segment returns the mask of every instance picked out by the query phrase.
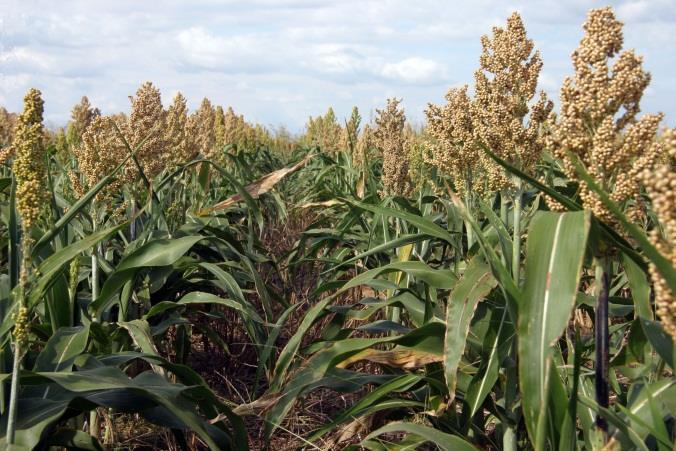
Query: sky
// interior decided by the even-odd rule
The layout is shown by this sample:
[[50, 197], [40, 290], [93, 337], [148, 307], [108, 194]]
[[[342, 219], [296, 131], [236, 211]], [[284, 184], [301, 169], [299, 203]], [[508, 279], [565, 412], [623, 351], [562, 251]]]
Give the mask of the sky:
[[84, 95], [105, 114], [129, 110], [129, 98], [144, 81], [151, 81], [161, 90], [165, 108], [179, 90], [188, 98], [189, 107], [196, 108], [205, 95], [214, 103], [232, 107], [248, 119], [272, 127], [285, 126], [293, 132], [301, 131], [309, 115], [322, 114], [331, 105], [339, 118], [347, 117], [356, 104], [367, 121], [388, 97], [402, 98], [408, 119], [420, 125], [424, 120], [424, 109], [429, 102], [440, 104], [449, 88], [472, 83], [480, 52], [480, 36], [491, 32], [493, 25], [504, 25], [512, 11], [520, 12], [528, 33], [540, 51], [544, 63], [539, 85], [558, 103], [558, 89], [564, 77], [573, 73], [570, 55], [582, 37], [582, 27], [588, 8], [611, 5], [624, 23], [625, 46], [644, 56], [644, 68], [650, 71], [653, 79], [642, 101], [643, 112], [665, 112], [667, 125], [676, 126], [676, 0], [632, 0], [603, 2], [576, 0], [511, 1], [351, 0], [333, 1], [303, 0], [193, 1], [84, 0], [60, 1], [0, 0], [0, 105], [11, 111], [21, 110], [23, 94], [32, 86], [44, 92], [46, 122], [54, 127], [67, 123], [72, 106]]

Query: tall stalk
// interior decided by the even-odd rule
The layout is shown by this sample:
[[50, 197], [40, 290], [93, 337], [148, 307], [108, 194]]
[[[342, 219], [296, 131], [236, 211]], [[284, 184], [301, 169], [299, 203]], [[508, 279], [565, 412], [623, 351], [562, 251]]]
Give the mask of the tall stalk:
[[[98, 298], [99, 292], [99, 282], [98, 271], [99, 267], [98, 258], [98, 245], [93, 246], [91, 256], [91, 298], [93, 303]], [[90, 411], [89, 418], [89, 432], [92, 437], [98, 437], [98, 429], [95, 425], [97, 424], [97, 411], [96, 408]], [[92, 205], [92, 232], [95, 233], [97, 228], [97, 218], [95, 205]], [[91, 321], [96, 322], [97, 318], [93, 316]]]
[[[595, 276], [596, 286], [595, 288], [597, 300], [595, 312], [595, 322], [594, 326], [596, 350], [595, 355], [595, 391], [596, 401], [599, 406], [603, 408], [609, 408], [609, 385], [608, 381], [609, 351], [608, 310], [609, 283], [610, 277], [610, 267], [608, 259], [605, 257], [595, 258]], [[602, 416], [597, 414], [596, 422], [596, 426], [601, 432], [605, 441], [607, 440], [608, 426], [606, 421]]]
[[[520, 178], [514, 178], [515, 192], [513, 198], [513, 225], [512, 248], [512, 275], [517, 288], [520, 283], [521, 225], [523, 190], [522, 182]], [[517, 364], [506, 370], [507, 379], [505, 397], [505, 409], [509, 412], [514, 413], [513, 408], [516, 401], [518, 390], [518, 381]], [[515, 451], [517, 448], [517, 436], [515, 427], [508, 426], [503, 435], [503, 449], [507, 451]], [[501, 194], [501, 216], [504, 220], [507, 218], [506, 197]], [[517, 352], [517, 342], [513, 339], [512, 344], [511, 355], [515, 362], [518, 357]]]
[[521, 235], [521, 229], [520, 225], [521, 221], [523, 192], [522, 189], [522, 182], [520, 178], [515, 178], [515, 189], [513, 211], [513, 231], [512, 264], [512, 272], [514, 280], [517, 286], [519, 286], [520, 274]]
[[15, 432], [16, 418], [18, 399], [19, 373], [21, 360], [23, 349], [18, 340], [16, 340], [14, 348], [14, 356], [13, 361], [10, 394], [10, 399], [8, 409], [7, 436], [7, 444], [10, 445], [14, 444], [15, 436]]
[[[474, 243], [474, 233], [471, 224], [467, 221], [465, 221], [466, 230], [467, 238], [467, 251], [469, 252]], [[471, 204], [471, 194], [470, 190], [467, 190], [465, 196], [465, 200], [467, 211], [470, 212], [472, 211]]]
[[13, 445], [15, 438], [19, 387], [20, 383], [19, 378], [21, 363], [25, 350], [23, 345], [27, 343], [28, 312], [25, 303], [25, 291], [28, 279], [28, 273], [30, 269], [31, 240], [25, 232], [21, 239], [21, 250], [22, 254], [21, 259], [18, 292], [18, 309], [15, 317], [14, 340], [14, 351], [9, 404], [8, 409], [7, 434], [7, 445]]

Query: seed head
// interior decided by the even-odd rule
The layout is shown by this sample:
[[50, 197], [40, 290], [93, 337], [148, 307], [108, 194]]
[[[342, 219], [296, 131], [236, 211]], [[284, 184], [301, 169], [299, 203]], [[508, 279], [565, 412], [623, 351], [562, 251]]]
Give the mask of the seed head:
[[[164, 121], [165, 121], [160, 92], [151, 82], [145, 82], [137, 91], [135, 96], [130, 97], [131, 105], [131, 110], [126, 128], [127, 139], [131, 147], [136, 153], [136, 157], [147, 176], [153, 178], [162, 171], [165, 162], [163, 156], [165, 145], [164, 137], [165, 131]], [[134, 163], [130, 162], [126, 169], [130, 179], [137, 179], [137, 169]]]
[[[84, 178], [84, 184], [71, 173], [71, 179], [77, 194], [82, 195], [87, 190], [94, 186], [102, 179], [111, 174], [116, 167], [127, 157], [128, 151], [115, 127], [115, 121], [109, 116], [97, 116], [92, 121], [82, 135], [80, 144], [73, 148], [73, 153], [77, 161], [80, 172]], [[116, 193], [120, 190], [123, 183], [127, 180], [123, 177], [119, 177], [96, 194], [96, 200], [101, 204], [107, 204]]]
[[199, 153], [208, 159], [214, 159], [217, 155], [215, 144], [215, 135], [214, 130], [215, 112], [210, 101], [205, 97], [201, 103], [199, 109], [189, 116], [188, 125], [189, 133], [195, 141]]
[[358, 109], [355, 105], [352, 110], [351, 115], [343, 131], [343, 141], [342, 148], [350, 150], [353, 154], [355, 152], [359, 137], [359, 132], [361, 121], [361, 116], [359, 113]]
[[167, 167], [174, 168], [193, 159], [197, 156], [198, 151], [192, 135], [188, 131], [188, 122], [187, 103], [184, 97], [179, 91], [174, 98], [172, 103], [166, 113], [166, 131], [165, 140], [167, 148]]
[[565, 79], [561, 92], [561, 111], [550, 138], [550, 144], [556, 156], [562, 160], [566, 174], [569, 178], [580, 182], [580, 194], [584, 207], [591, 210], [596, 216], [611, 224], [615, 223], [614, 217], [603, 205], [598, 197], [576, 174], [569, 151], [577, 156], [590, 174], [615, 201], [624, 205], [639, 205], [633, 201], [638, 196], [641, 179], [640, 174], [656, 162], [663, 148], [653, 141], [663, 115], [647, 115], [636, 120], [640, 100], [651, 76], [641, 68], [641, 59], [630, 50], [620, 53], [623, 41], [622, 23], [617, 20], [611, 8], [592, 9], [584, 26], [585, 34], [578, 48], [572, 56], [575, 75]]
[[24, 346], [28, 340], [28, 309], [24, 306], [20, 306], [17, 311], [13, 314], [13, 318], [14, 324], [13, 334], [19, 349], [24, 349]]
[[42, 119], [44, 103], [39, 90], [33, 88], [28, 91], [24, 99], [24, 109], [18, 118], [13, 146], [16, 156], [13, 163], [13, 170], [16, 180], [16, 197], [17, 209], [23, 222], [24, 230], [30, 229], [37, 219], [47, 198], [46, 185], [46, 170], [45, 165], [46, 153], [43, 141], [44, 133]]
[[68, 127], [68, 140], [71, 144], [76, 145], [79, 143], [82, 135], [86, 129], [96, 117], [100, 116], [100, 110], [91, 106], [89, 99], [85, 96], [83, 96], [78, 104], [75, 105], [71, 111], [71, 121]]
[[382, 177], [383, 187], [383, 195], [392, 195], [405, 196], [411, 192], [411, 186], [409, 175], [409, 163], [405, 142], [404, 129], [406, 118], [403, 108], [399, 107], [401, 99], [389, 98], [385, 110], [376, 109], [374, 137], [376, 146], [382, 154], [383, 162], [383, 173]]
[[225, 140], [225, 114], [222, 106], [218, 105], [215, 109], [214, 120], [215, 145], [217, 149], [222, 149], [226, 145]]
[[[492, 38], [485, 36], [481, 37], [482, 51], [480, 58], [480, 68], [475, 74], [475, 98], [470, 107], [475, 138], [487, 145], [497, 155], [526, 172], [531, 171], [540, 158], [544, 144], [540, 131], [541, 127], [553, 107], [552, 102], [548, 100], [544, 92], [540, 92], [538, 100], [533, 103], [536, 94], [538, 78], [542, 67], [542, 63], [539, 52], [534, 50], [533, 40], [527, 38], [526, 31], [520, 16], [515, 12], [508, 18], [506, 28], [494, 27]], [[492, 189], [499, 189], [509, 186], [509, 181], [504, 171], [500, 170], [481, 152], [480, 157], [483, 161]]]
[[[674, 152], [674, 141], [663, 140], [661, 146], [670, 145], [671, 149], [664, 151], [662, 155], [670, 155], [651, 169], [644, 170], [641, 176], [652, 205], [652, 209], [657, 219], [657, 225], [649, 232], [651, 241], [661, 254], [676, 268], [676, 152]], [[671, 290], [663, 275], [659, 271], [655, 265], [651, 263], [648, 267], [654, 287], [655, 301], [658, 313], [666, 331], [676, 338], [676, 296]]]
[[451, 88], [445, 96], [447, 103], [442, 106], [429, 104], [425, 112], [427, 119], [428, 146], [430, 150], [430, 156], [426, 158], [427, 163], [437, 167], [442, 173], [450, 175], [456, 191], [463, 195], [468, 191], [474, 191], [485, 192], [485, 184], [481, 182], [480, 178], [484, 170], [482, 154], [475, 141], [475, 136], [471, 112], [471, 101], [467, 93], [468, 88], [465, 84], [462, 88]]
[[13, 113], [9, 113], [4, 107], [0, 107], [0, 163], [7, 161], [13, 154], [13, 150], [11, 146], [14, 135], [14, 130], [16, 126], [17, 115]]
[[340, 150], [344, 142], [344, 134], [343, 129], [338, 122], [333, 109], [329, 108], [324, 116], [310, 117], [306, 126], [306, 132], [302, 140], [306, 145], [317, 146], [324, 152], [334, 153]]
[[352, 155], [353, 166], [360, 168], [364, 168], [367, 164], [368, 160], [367, 160], [369, 151], [374, 145], [374, 138], [372, 129], [369, 124], [365, 124], [359, 136], [355, 150]]

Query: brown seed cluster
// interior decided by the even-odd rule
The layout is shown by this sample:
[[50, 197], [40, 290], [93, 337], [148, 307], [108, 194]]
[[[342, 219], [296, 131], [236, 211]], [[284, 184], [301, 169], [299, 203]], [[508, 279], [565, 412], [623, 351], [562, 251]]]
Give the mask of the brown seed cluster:
[[[659, 226], [650, 231], [650, 239], [662, 255], [671, 262], [672, 266], [676, 267], [676, 150], [675, 142], [671, 140], [664, 143], [671, 146], [668, 150], [669, 157], [658, 165], [652, 170], [645, 170], [641, 175], [652, 204], [652, 208], [658, 220]], [[666, 331], [676, 338], [676, 296], [670, 289], [665, 279], [655, 265], [650, 263], [649, 270], [654, 287], [656, 309]]]
[[186, 98], [178, 91], [174, 98], [166, 113], [166, 132], [165, 136], [166, 150], [166, 162], [168, 167], [172, 169], [193, 159], [197, 156], [198, 152], [197, 146], [187, 127], [188, 123], [188, 111]]
[[[165, 141], [164, 112], [162, 104], [160, 91], [150, 82], [145, 82], [137, 91], [135, 96], [130, 97], [131, 105], [131, 111], [126, 126], [126, 137], [147, 177], [152, 178], [161, 172], [164, 167], [163, 155], [165, 148]], [[137, 167], [132, 163], [127, 166], [126, 171], [130, 180], [137, 179]]]
[[[492, 38], [485, 36], [481, 37], [482, 51], [480, 58], [480, 68], [475, 73], [475, 97], [470, 106], [475, 136], [497, 155], [524, 171], [530, 172], [540, 159], [544, 143], [540, 130], [554, 104], [548, 100], [544, 92], [540, 92], [537, 101], [533, 103], [536, 94], [538, 78], [542, 67], [539, 51], [534, 51], [534, 42], [528, 38], [521, 17], [515, 12], [508, 18], [506, 28], [494, 27]], [[492, 189], [504, 188], [510, 184], [505, 172], [496, 168], [492, 162], [485, 161], [484, 166]]]
[[93, 108], [87, 96], [83, 96], [78, 104], [73, 107], [71, 111], [71, 120], [68, 127], [68, 141], [73, 145], [77, 145], [80, 141], [82, 134], [95, 118], [101, 115], [99, 108]]
[[501, 158], [529, 173], [539, 160], [544, 146], [542, 128], [554, 105], [542, 91], [535, 102], [537, 82], [543, 64], [538, 51], [534, 51], [533, 41], [527, 38], [525, 27], [519, 15], [514, 12], [508, 19], [506, 28], [494, 27], [492, 37], [483, 36], [479, 70], [475, 72], [474, 98], [469, 98], [467, 86], [450, 89], [446, 96], [447, 103], [443, 106], [429, 104], [426, 112], [431, 154], [428, 162], [451, 176], [456, 190], [460, 193], [472, 192], [481, 195], [507, 188], [511, 183], [504, 170], [481, 150], [480, 144], [485, 145]]
[[426, 139], [423, 132], [414, 129], [410, 124], [406, 124], [404, 131], [404, 145], [406, 156], [408, 163], [408, 176], [413, 190], [421, 190], [425, 185], [428, 177], [425, 171], [425, 163], [428, 151], [426, 143]]
[[322, 116], [317, 116], [316, 118], [310, 117], [306, 126], [305, 134], [301, 141], [308, 146], [318, 146], [322, 151], [332, 153], [338, 152], [341, 148], [344, 142], [344, 130], [338, 122], [335, 114], [332, 108], [329, 108], [326, 114]]
[[361, 121], [361, 116], [357, 107], [354, 105], [349, 119], [343, 129], [342, 149], [346, 149], [353, 153], [355, 152], [358, 143]]
[[354, 152], [352, 154], [352, 162], [354, 167], [359, 168], [363, 168], [367, 166], [369, 150], [374, 146], [374, 141], [373, 130], [369, 124], [365, 124], [357, 140]]
[[15, 156], [13, 163], [13, 172], [16, 179], [16, 205], [27, 235], [29, 229], [33, 226], [39, 217], [47, 197], [46, 182], [46, 151], [43, 140], [44, 139], [43, 118], [44, 103], [39, 90], [32, 88], [27, 93], [24, 99], [24, 109], [18, 118], [12, 146], [14, 150]]
[[386, 109], [376, 109], [374, 137], [376, 146], [382, 154], [383, 162], [383, 172], [382, 176], [383, 190], [382, 195], [389, 195], [405, 196], [411, 192], [411, 184], [409, 176], [409, 164], [404, 131], [406, 120], [404, 109], [399, 107], [401, 99], [391, 98], [387, 100]]
[[[617, 203], [628, 205], [638, 196], [641, 180], [640, 173], [653, 166], [662, 151], [661, 145], [654, 140], [662, 115], [646, 115], [637, 120], [641, 97], [650, 80], [650, 75], [642, 69], [641, 59], [630, 50], [619, 53], [623, 45], [622, 23], [617, 20], [611, 8], [592, 9], [584, 26], [585, 34], [578, 48], [572, 56], [575, 75], [566, 79], [561, 90], [561, 111], [552, 133], [550, 144], [555, 153], [563, 162], [566, 175], [573, 180], [579, 180], [569, 152], [577, 156], [590, 174]], [[580, 195], [585, 208], [591, 209], [596, 216], [611, 224], [615, 222], [613, 216], [602, 204], [598, 197], [584, 182], [580, 181]]]
[[268, 143], [271, 138], [268, 132], [264, 128], [257, 124], [253, 125], [247, 122], [242, 114], [237, 115], [232, 107], [229, 107], [223, 114], [223, 110], [220, 106], [216, 108], [215, 121], [215, 133], [216, 147], [221, 151], [226, 145], [231, 145], [235, 148], [255, 149], [264, 143]]
[[[80, 144], [73, 148], [73, 153], [77, 161], [80, 172], [84, 179], [82, 183], [72, 172], [71, 179], [75, 191], [79, 196], [95, 185], [102, 179], [111, 173], [128, 156], [128, 151], [118, 133], [113, 118], [106, 116], [96, 116], [82, 135]], [[109, 201], [121, 188], [124, 182], [129, 181], [124, 177], [119, 177], [96, 194], [96, 199], [99, 204], [108, 206]]]
[[14, 135], [14, 130], [16, 126], [17, 115], [13, 113], [9, 113], [4, 107], [0, 107], [0, 163], [7, 161], [13, 155], [11, 146]]
[[216, 158], [218, 154], [215, 144], [216, 143], [214, 130], [215, 118], [215, 111], [210, 101], [205, 97], [201, 103], [199, 109], [189, 116], [187, 125], [189, 133], [195, 141], [198, 152], [206, 158], [212, 160]]
[[430, 103], [425, 111], [427, 119], [427, 131], [430, 136], [429, 144], [430, 152], [427, 162], [439, 168], [442, 172], [451, 176], [456, 191], [463, 195], [468, 192], [473, 191], [484, 192], [485, 184], [481, 183], [480, 176], [483, 172], [482, 157], [483, 152], [479, 149], [476, 143], [471, 112], [471, 100], [467, 93], [468, 86], [458, 88], [451, 88], [445, 96], [447, 103], [441, 107]]

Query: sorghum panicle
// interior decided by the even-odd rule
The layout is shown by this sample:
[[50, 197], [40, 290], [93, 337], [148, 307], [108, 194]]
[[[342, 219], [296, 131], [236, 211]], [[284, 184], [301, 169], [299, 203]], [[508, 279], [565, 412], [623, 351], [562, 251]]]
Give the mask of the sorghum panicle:
[[332, 153], [339, 151], [344, 142], [344, 130], [338, 122], [333, 109], [329, 108], [324, 116], [310, 117], [306, 126], [306, 130], [305, 135], [302, 140], [307, 145], [318, 146], [322, 151]]
[[352, 155], [352, 162], [354, 167], [362, 168], [367, 165], [368, 152], [374, 145], [374, 140], [372, 128], [369, 124], [365, 124], [360, 134], [354, 151]]
[[33, 88], [28, 91], [24, 99], [24, 109], [18, 118], [13, 145], [15, 156], [13, 164], [13, 172], [16, 179], [16, 205], [22, 221], [24, 230], [28, 231], [37, 220], [44, 204], [47, 199], [46, 182], [46, 151], [43, 140], [44, 136], [43, 123], [43, 101], [39, 90]]
[[352, 110], [351, 115], [345, 126], [343, 130], [343, 141], [342, 148], [354, 152], [358, 143], [361, 120], [361, 116], [357, 107], [355, 106]]
[[[84, 187], [72, 173], [71, 178], [76, 192], [79, 196], [98, 183], [103, 178], [111, 174], [116, 167], [127, 157], [128, 151], [117, 131], [113, 119], [107, 116], [96, 116], [82, 134], [80, 144], [73, 148], [73, 153], [77, 161], [80, 172], [84, 178]], [[119, 177], [98, 192], [95, 198], [99, 204], [105, 204], [109, 202], [114, 194], [118, 192], [125, 181], [125, 177]]]
[[620, 53], [623, 44], [622, 23], [616, 19], [611, 7], [591, 10], [584, 26], [585, 34], [578, 48], [572, 56], [575, 75], [565, 79], [561, 91], [561, 110], [553, 129], [549, 144], [558, 158], [563, 161], [565, 173], [569, 178], [580, 182], [580, 194], [584, 207], [591, 210], [596, 216], [611, 224], [616, 223], [613, 215], [605, 208], [597, 195], [577, 175], [569, 152], [577, 156], [590, 174], [616, 202], [629, 206], [641, 205], [632, 201], [638, 196], [641, 179], [640, 174], [655, 163], [662, 152], [662, 146], [654, 140], [662, 115], [646, 115], [636, 120], [641, 98], [651, 76], [641, 68], [641, 59], [630, 50]]
[[14, 132], [16, 125], [17, 115], [13, 113], [9, 113], [4, 107], [0, 107], [0, 163], [7, 161], [13, 154], [13, 149], [11, 145], [14, 137]]
[[68, 137], [71, 144], [76, 145], [79, 143], [82, 135], [86, 129], [96, 117], [101, 115], [100, 110], [91, 106], [91, 104], [87, 96], [83, 96], [78, 104], [73, 107], [71, 111], [71, 120], [68, 129]]
[[[537, 83], [542, 66], [539, 50], [534, 51], [533, 41], [527, 38], [526, 31], [520, 16], [515, 12], [508, 19], [506, 28], [494, 27], [492, 37], [485, 36], [481, 37], [482, 51], [480, 58], [480, 68], [475, 73], [475, 99], [470, 105], [475, 137], [486, 145], [497, 155], [524, 171], [531, 171], [540, 158], [544, 145], [540, 130], [554, 104], [548, 100], [544, 92], [540, 92], [537, 102], [532, 103], [536, 95]], [[510, 183], [506, 173], [493, 162], [484, 152], [479, 155], [482, 160], [492, 190], [509, 187]]]
[[[131, 105], [131, 111], [126, 126], [126, 137], [131, 147], [136, 153], [136, 157], [147, 176], [151, 178], [163, 170], [165, 162], [163, 156], [165, 148], [165, 130], [164, 123], [165, 119], [160, 92], [151, 82], [145, 82], [137, 91], [135, 96], [130, 97]], [[131, 160], [126, 169], [132, 181], [137, 178], [137, 168]]]
[[426, 162], [438, 168], [442, 174], [450, 175], [456, 191], [463, 195], [469, 190], [483, 192], [485, 184], [479, 180], [484, 168], [482, 164], [481, 151], [475, 143], [473, 123], [471, 115], [471, 101], [467, 93], [467, 85], [460, 88], [451, 88], [445, 96], [447, 103], [441, 107], [430, 103], [425, 111], [427, 119], [428, 145], [430, 149], [430, 156], [426, 157]]
[[[662, 255], [676, 267], [676, 203], [676, 149], [673, 141], [664, 141], [664, 144], [671, 146], [666, 153], [670, 156], [651, 170], [645, 170], [641, 175], [652, 204], [652, 208], [658, 220], [658, 225], [649, 232], [651, 241]], [[653, 263], [649, 264], [649, 270], [654, 287], [655, 303], [659, 317], [666, 331], [676, 339], [676, 296], [671, 290], [665, 279]]]
[[189, 133], [188, 126], [188, 111], [186, 98], [179, 92], [175, 96], [172, 103], [166, 113], [166, 130], [165, 141], [166, 145], [167, 167], [174, 168], [193, 159], [198, 155], [198, 150], [193, 136]]
[[409, 163], [405, 143], [404, 128], [406, 120], [404, 109], [399, 107], [401, 99], [389, 98], [385, 110], [377, 109], [375, 121], [376, 125], [374, 132], [375, 144], [382, 154], [383, 162], [383, 171], [382, 180], [384, 190], [382, 194], [404, 196], [410, 193], [411, 187], [409, 176]]
[[215, 135], [214, 131], [215, 111], [210, 101], [204, 97], [197, 111], [190, 115], [188, 121], [188, 126], [189, 132], [195, 141], [199, 153], [208, 159], [213, 159], [217, 157], [215, 145]]

